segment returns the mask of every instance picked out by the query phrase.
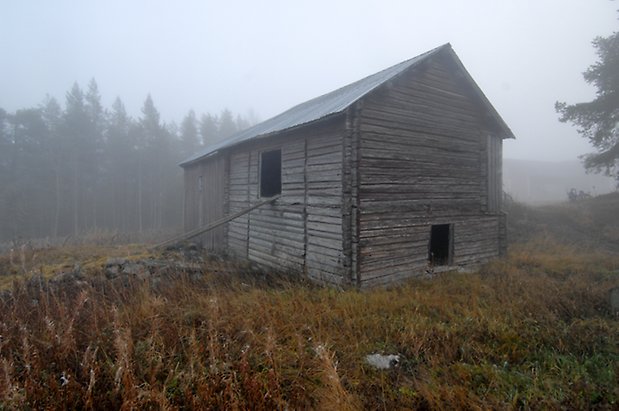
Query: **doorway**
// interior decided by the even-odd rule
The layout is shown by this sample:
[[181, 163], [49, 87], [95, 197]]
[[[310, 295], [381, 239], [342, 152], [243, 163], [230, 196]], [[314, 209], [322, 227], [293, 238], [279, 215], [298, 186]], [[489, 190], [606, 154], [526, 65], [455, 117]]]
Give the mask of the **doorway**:
[[431, 264], [435, 266], [448, 265], [452, 265], [453, 255], [453, 224], [439, 224], [437, 225], [432, 225], [431, 228], [429, 250], [428, 259]]

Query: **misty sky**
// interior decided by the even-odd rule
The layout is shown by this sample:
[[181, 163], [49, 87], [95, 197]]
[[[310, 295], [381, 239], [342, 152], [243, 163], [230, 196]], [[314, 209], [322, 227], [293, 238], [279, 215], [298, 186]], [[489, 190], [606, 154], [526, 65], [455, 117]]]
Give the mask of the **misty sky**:
[[90, 78], [96, 78], [106, 108], [120, 95], [131, 115], [138, 116], [146, 95], [150, 92], [165, 121], [180, 121], [188, 111], [219, 113], [224, 107], [245, 115], [252, 108], [262, 121], [294, 105], [337, 88], [450, 41], [465, 66], [519, 139], [505, 142], [504, 157], [543, 160], [571, 160], [592, 149], [571, 126], [559, 123], [554, 108], [554, 101], [580, 102], [594, 98], [594, 88], [583, 81], [582, 72], [597, 59], [590, 41], [597, 35], [607, 36], [617, 29], [619, 3], [606, 0], [545, 0], [339, 1], [122, 1], [0, 0], [0, 107], [8, 111], [37, 106], [48, 93], [62, 101], [75, 80], [85, 89]]

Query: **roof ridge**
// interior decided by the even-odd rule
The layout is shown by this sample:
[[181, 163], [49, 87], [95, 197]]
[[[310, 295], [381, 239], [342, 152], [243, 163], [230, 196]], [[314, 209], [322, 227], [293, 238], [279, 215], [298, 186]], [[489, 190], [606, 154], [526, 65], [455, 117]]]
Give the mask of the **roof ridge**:
[[183, 166], [202, 158], [211, 155], [224, 148], [255, 138], [268, 135], [322, 119], [332, 115], [340, 113], [375, 89], [432, 55], [447, 48], [451, 49], [451, 43], [446, 43], [442, 45], [411, 58], [391, 66], [334, 90], [298, 104], [266, 120], [246, 129], [242, 130], [223, 140], [205, 147], [198, 153], [179, 164]]
[[[296, 105], [273, 117], [276, 117], [283, 114], [297, 107], [321, 98], [328, 95], [335, 94], [339, 91], [348, 88], [364, 81], [370, 78], [386, 72], [395, 68], [402, 65], [403, 66], [411, 63], [415, 60], [419, 60], [446, 47], [452, 48], [449, 42], [416, 56], [392, 65], [379, 71], [369, 75], [333, 90]], [[387, 81], [392, 78], [384, 80]], [[399, 74], [398, 72], [393, 75]]]

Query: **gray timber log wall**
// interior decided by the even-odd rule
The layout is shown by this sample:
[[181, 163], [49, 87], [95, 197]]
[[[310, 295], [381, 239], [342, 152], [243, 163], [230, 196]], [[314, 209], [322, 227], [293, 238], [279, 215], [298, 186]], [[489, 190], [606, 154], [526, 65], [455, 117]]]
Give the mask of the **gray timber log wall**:
[[233, 214], [259, 201], [259, 164], [261, 152], [282, 148], [282, 197], [273, 205], [267, 205], [229, 223], [228, 236], [228, 245], [233, 254], [275, 268], [290, 268], [304, 273], [309, 277], [320, 282], [339, 284], [343, 283], [342, 224], [342, 177], [343, 157], [342, 150], [344, 127], [342, 116], [311, 129], [303, 129], [286, 133], [276, 138], [264, 139], [237, 147], [230, 153], [229, 210]]
[[[221, 156], [214, 156], [185, 169], [184, 179], [185, 189], [185, 214], [184, 227], [186, 232], [213, 222], [223, 217], [226, 213], [225, 205], [226, 201], [227, 164], [225, 158]], [[212, 230], [200, 236], [201, 243], [207, 250], [219, 250], [224, 242], [226, 235], [226, 225]]]
[[499, 214], [501, 194], [500, 166], [501, 140], [493, 136], [489, 137], [477, 105], [467, 88], [446, 69], [449, 62], [434, 60], [427, 66], [404, 74], [387, 87], [378, 90], [364, 99], [360, 113], [359, 136], [359, 268], [362, 287], [393, 282], [423, 270], [427, 264], [431, 224], [453, 224], [453, 264], [462, 266], [500, 255], [501, 218]]
[[[207, 249], [225, 251], [268, 267], [298, 271], [319, 282], [365, 287], [391, 283], [423, 272], [427, 268], [432, 224], [449, 224], [450, 264], [467, 266], [504, 254], [506, 249], [505, 216], [502, 212], [501, 162], [503, 129], [484, 103], [485, 99], [448, 54], [442, 54], [401, 73], [349, 105], [345, 111], [292, 129], [238, 143], [185, 168], [186, 197], [185, 222], [186, 231], [211, 223], [225, 215], [232, 215], [259, 203], [260, 156], [263, 151], [281, 149], [281, 196], [276, 203], [264, 205], [203, 236], [202, 241]], [[204, 190], [199, 190], [200, 175]]]

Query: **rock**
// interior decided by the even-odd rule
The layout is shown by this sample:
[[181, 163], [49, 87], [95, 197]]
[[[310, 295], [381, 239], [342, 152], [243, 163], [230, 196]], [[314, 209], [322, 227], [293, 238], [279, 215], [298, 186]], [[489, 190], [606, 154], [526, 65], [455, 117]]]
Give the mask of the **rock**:
[[203, 254], [204, 250], [197, 243], [189, 242], [182, 242], [173, 244], [165, 248], [165, 252], [168, 253], [180, 255], [183, 259], [191, 261], [202, 262], [203, 260]]
[[117, 277], [120, 273], [121, 269], [121, 266], [116, 265], [112, 265], [110, 266], [106, 266], [104, 270], [105, 275], [108, 279], [112, 279]]
[[63, 284], [83, 282], [84, 278], [80, 271], [71, 271], [67, 272], [61, 272], [54, 276], [50, 281], [51, 283], [56, 284]]
[[120, 266], [124, 265], [127, 261], [126, 259], [122, 258], [108, 258], [105, 265], [107, 266], [105, 267], [112, 266]]
[[152, 259], [153, 258], [149, 258], [147, 259], [141, 260], [140, 262], [150, 268], [153, 267], [161, 267], [166, 265], [166, 262], [164, 261]]
[[127, 263], [123, 265], [122, 272], [124, 274], [133, 275], [140, 279], [145, 279], [149, 277], [150, 273], [146, 267], [143, 263], [135, 262], [130, 262], [132, 263]]
[[118, 277], [122, 270], [124, 265], [127, 263], [127, 260], [123, 258], [108, 258], [105, 264], [104, 269], [105, 276], [109, 279], [112, 279]]
[[395, 367], [399, 364], [400, 360], [400, 354], [394, 354], [384, 355], [382, 354], [375, 353], [366, 356], [365, 359], [366, 363], [378, 369], [389, 369]]

